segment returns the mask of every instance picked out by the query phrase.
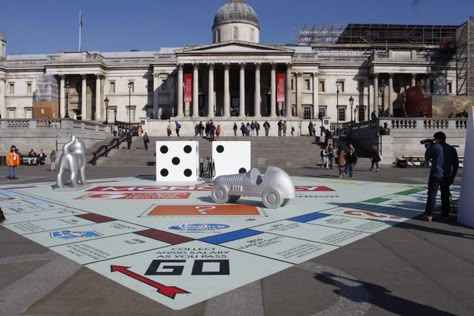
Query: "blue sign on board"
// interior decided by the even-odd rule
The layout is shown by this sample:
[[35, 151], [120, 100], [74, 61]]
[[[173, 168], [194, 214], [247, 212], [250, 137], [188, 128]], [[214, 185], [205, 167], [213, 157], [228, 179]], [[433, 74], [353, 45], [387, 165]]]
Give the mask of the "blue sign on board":
[[51, 238], [64, 239], [85, 238], [89, 238], [100, 237], [103, 235], [95, 231], [77, 231], [61, 230], [59, 231], [54, 231], [50, 233]]

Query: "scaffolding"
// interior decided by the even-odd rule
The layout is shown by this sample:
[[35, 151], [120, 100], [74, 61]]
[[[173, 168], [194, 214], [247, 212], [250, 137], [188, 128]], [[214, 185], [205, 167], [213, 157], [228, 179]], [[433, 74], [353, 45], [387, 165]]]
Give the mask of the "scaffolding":
[[41, 74], [36, 76], [36, 89], [34, 93], [34, 102], [45, 101], [58, 102], [58, 96], [59, 92], [57, 80], [54, 75], [45, 74]]
[[457, 95], [465, 95], [474, 96], [474, 16], [458, 28], [456, 34], [457, 38], [456, 43], [457, 43], [456, 50], [456, 69]]
[[305, 25], [298, 28], [297, 35], [297, 45], [305, 46], [330, 48], [333, 47], [343, 47], [356, 49], [379, 48], [423, 48], [454, 49], [456, 41], [456, 32], [457, 26], [445, 25], [409, 25], [387, 24], [348, 24], [346, 25], [335, 25], [309, 26]]

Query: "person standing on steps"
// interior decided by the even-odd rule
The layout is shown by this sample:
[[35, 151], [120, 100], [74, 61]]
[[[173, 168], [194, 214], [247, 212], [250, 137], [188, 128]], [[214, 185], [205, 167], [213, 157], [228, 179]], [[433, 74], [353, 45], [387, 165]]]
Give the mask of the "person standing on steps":
[[145, 149], [147, 152], [148, 148], [149, 138], [147, 132], [145, 132], [143, 136], [143, 140]]
[[17, 151], [16, 146], [12, 145], [10, 150], [7, 154], [6, 158], [7, 162], [7, 164], [9, 167], [9, 174], [8, 179], [12, 180], [16, 180], [17, 179], [16, 174], [16, 168], [19, 166], [20, 162], [20, 156]]
[[233, 128], [234, 136], [237, 136], [237, 133], [238, 127], [236, 122], [234, 122]]
[[178, 138], [179, 136], [180, 138], [180, 133], [181, 125], [177, 120], [175, 123], [176, 128], [175, 130]]
[[269, 136], [270, 125], [268, 121], [265, 121], [263, 125], [263, 126], [265, 130], [265, 136]]
[[256, 136], [259, 136], [260, 124], [259, 125], [258, 121], [255, 122], [256, 126]]
[[126, 136], [127, 145], [127, 149], [129, 150], [131, 149], [132, 139], [132, 135], [130, 131], [131, 130], [128, 130]]

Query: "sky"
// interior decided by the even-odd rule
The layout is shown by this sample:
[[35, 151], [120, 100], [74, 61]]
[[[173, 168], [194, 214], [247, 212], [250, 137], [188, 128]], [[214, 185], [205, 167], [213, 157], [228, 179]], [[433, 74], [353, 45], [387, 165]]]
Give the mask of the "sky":
[[[215, 13], [226, 0], [85, 0], [78, 1], [61, 0], [0, 0], [0, 31], [7, 38], [7, 54], [56, 53], [66, 51], [78, 51], [79, 11], [83, 15], [82, 50], [101, 51], [157, 50], [161, 47], [178, 47], [190, 44], [211, 44], [211, 29]], [[350, 23], [379, 24], [429, 24], [460, 25], [474, 15], [474, 0], [314, 0], [246, 0], [257, 12], [260, 25], [260, 42], [271, 44], [287, 44], [296, 42], [297, 29], [303, 25], [346, 24]]]

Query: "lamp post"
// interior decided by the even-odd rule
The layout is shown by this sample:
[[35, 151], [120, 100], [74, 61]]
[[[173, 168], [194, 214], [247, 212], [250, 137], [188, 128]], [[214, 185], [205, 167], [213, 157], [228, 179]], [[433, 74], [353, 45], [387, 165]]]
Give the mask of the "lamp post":
[[354, 98], [351, 96], [349, 99], [349, 101], [351, 109], [351, 123], [353, 123], [353, 112], [352, 114], [353, 110]]
[[129, 129], [131, 126], [131, 90], [133, 86], [133, 82], [129, 82], [128, 84], [129, 92], [129, 105], [128, 109], [129, 123]]
[[109, 106], [109, 100], [107, 96], [104, 100], [105, 105], [106, 109], [106, 124], [110, 123], [109, 122], [108, 118]]
[[65, 89], [65, 114], [64, 118], [69, 118], [68, 103], [69, 87], [69, 85], [67, 81], [66, 80]]
[[339, 86], [340, 85], [336, 84], [337, 92], [337, 97], [336, 102], [337, 100], [336, 107], [337, 112], [336, 115], [337, 119], [336, 132], [337, 137], [339, 134], [339, 100], [338, 102], [339, 98]]

